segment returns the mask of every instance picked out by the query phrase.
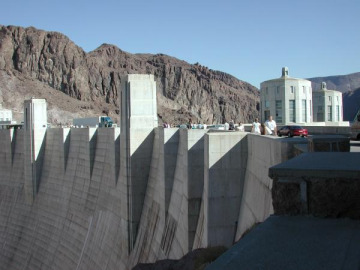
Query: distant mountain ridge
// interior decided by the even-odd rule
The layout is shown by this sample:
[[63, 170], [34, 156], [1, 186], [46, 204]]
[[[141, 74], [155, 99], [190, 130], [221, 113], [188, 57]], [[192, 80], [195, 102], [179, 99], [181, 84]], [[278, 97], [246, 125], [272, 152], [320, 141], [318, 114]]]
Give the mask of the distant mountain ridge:
[[343, 117], [345, 121], [351, 121], [355, 118], [356, 113], [360, 108], [360, 72], [344, 75], [322, 77], [308, 78], [312, 83], [312, 87], [315, 91], [321, 88], [321, 83], [325, 81], [327, 85], [327, 89], [339, 91], [343, 93], [343, 106], [344, 108], [343, 113]]
[[[57, 90], [73, 98], [72, 100], [59, 97], [49, 105], [54, 111], [49, 120], [54, 123], [63, 123], [70, 122], [70, 116], [105, 113], [119, 119], [118, 92], [120, 88], [120, 75], [134, 73], [154, 74], [157, 82], [158, 115], [161, 121], [177, 124], [186, 122], [191, 118], [193, 122], [212, 123], [220, 123], [231, 120], [249, 122], [258, 116], [259, 98], [259, 92], [257, 88], [228, 74], [212, 70], [198, 64], [193, 65], [170, 56], [159, 54], [129, 54], [112, 45], [104, 44], [92, 52], [86, 53], [63, 34], [56, 32], [49, 32], [37, 29], [33, 27], [25, 28], [13, 26], [0, 26], [0, 89], [3, 93], [1, 102], [11, 107], [18, 103], [22, 104], [24, 98], [33, 95], [36, 91], [37, 97], [49, 97], [53, 94], [52, 90]], [[70, 114], [68, 118], [62, 117]]]
[[341, 75], [322, 77], [316, 77], [307, 79], [312, 82], [312, 86], [313, 90], [319, 90], [321, 87], [321, 83], [325, 81], [327, 85], [327, 89], [334, 90], [336, 90], [344, 93], [350, 91], [352, 91], [360, 87], [360, 71], [355, 73], [345, 75]]

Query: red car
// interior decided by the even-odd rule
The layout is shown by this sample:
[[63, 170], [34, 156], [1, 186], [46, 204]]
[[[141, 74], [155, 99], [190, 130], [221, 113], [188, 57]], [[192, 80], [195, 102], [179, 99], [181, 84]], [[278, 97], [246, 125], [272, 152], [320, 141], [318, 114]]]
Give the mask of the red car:
[[291, 125], [287, 125], [285, 126], [284, 126], [277, 131], [277, 135], [281, 137], [281, 136], [285, 135], [284, 136], [294, 137], [292, 136], [300, 136], [304, 137], [308, 135], [308, 130], [300, 126]]

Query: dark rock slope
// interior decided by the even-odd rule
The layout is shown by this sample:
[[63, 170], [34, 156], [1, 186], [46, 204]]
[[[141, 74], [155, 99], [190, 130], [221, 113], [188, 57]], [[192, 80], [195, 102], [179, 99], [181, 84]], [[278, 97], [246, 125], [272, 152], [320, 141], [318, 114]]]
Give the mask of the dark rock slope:
[[[120, 88], [120, 78], [121, 74], [136, 73], [154, 74], [157, 81], [157, 91], [158, 113], [161, 120], [175, 124], [186, 122], [191, 117], [193, 122], [216, 123], [232, 120], [249, 122], [258, 115], [259, 97], [258, 89], [247, 83], [239, 80], [229, 74], [212, 70], [198, 64], [193, 65], [175, 58], [161, 54], [129, 54], [112, 45], [104, 44], [88, 54], [61, 33], [38, 30], [32, 27], [26, 28], [11, 26], [0, 26], [0, 69], [16, 77], [21, 77], [21, 81], [32, 80], [37, 80], [51, 88], [63, 92], [69, 96], [87, 103], [89, 108], [94, 108], [94, 112], [114, 114], [118, 112], [118, 92]], [[59, 99], [56, 104], [60, 111], [67, 109], [62, 105], [63, 100]], [[8, 91], [17, 91], [17, 89], [8, 89]], [[5, 106], [7, 101], [3, 100]]]
[[344, 116], [344, 120], [353, 121], [357, 113], [360, 109], [360, 86], [359, 88], [353, 91], [349, 91], [343, 94], [344, 111], [343, 112]]

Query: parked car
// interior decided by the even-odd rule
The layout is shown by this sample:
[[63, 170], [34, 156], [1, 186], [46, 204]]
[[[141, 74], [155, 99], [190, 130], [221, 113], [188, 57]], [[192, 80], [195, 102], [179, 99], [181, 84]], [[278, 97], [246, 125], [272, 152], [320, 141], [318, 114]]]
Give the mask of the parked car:
[[281, 137], [281, 136], [285, 135], [284, 136], [294, 137], [292, 136], [300, 136], [304, 137], [308, 135], [308, 130], [300, 126], [292, 125], [287, 125], [285, 126], [284, 126], [277, 131], [277, 135]]

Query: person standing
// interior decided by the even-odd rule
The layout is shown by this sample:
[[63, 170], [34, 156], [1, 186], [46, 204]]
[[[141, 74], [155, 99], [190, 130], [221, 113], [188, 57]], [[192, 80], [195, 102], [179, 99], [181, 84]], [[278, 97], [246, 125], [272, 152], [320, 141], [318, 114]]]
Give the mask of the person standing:
[[244, 132], [244, 126], [241, 121], [239, 124], [240, 125], [236, 127], [237, 132], [238, 131], [240, 131]]
[[255, 118], [255, 119], [252, 125], [252, 133], [261, 134], [261, 130], [260, 128], [261, 124], [259, 123], [258, 118]]
[[235, 126], [233, 120], [230, 120], [229, 125], [229, 130], [235, 130]]
[[192, 129], [192, 124], [193, 126], [192, 121], [192, 120], [193, 119], [189, 118], [189, 123], [188, 121], [187, 127], [188, 129]]
[[272, 116], [269, 116], [269, 119], [265, 122], [265, 126], [270, 129], [271, 132], [270, 135], [276, 135], [277, 129], [277, 128], [275, 120], [273, 120]]

